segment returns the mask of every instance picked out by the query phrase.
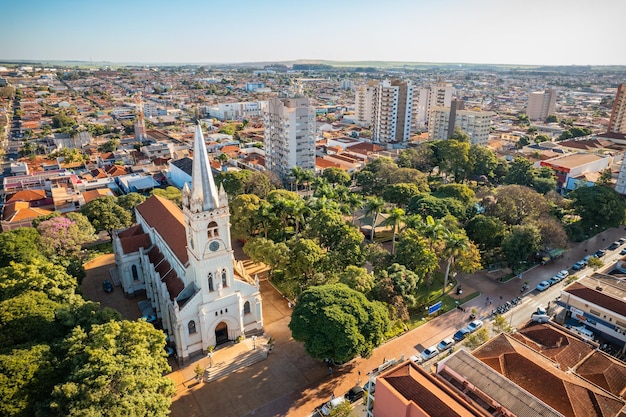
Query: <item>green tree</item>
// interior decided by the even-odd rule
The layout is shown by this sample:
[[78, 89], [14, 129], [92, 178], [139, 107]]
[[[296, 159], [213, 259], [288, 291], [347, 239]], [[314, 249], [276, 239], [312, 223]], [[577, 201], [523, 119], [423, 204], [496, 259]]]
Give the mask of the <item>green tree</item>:
[[502, 246], [503, 252], [509, 265], [514, 268], [518, 266], [520, 263], [528, 261], [540, 248], [541, 235], [536, 227], [531, 225], [520, 225], [511, 227], [511, 232], [503, 239]]
[[106, 231], [112, 239], [114, 230], [122, 229], [131, 226], [131, 216], [129, 212], [117, 204], [115, 197], [101, 197], [87, 203], [81, 208], [80, 212], [87, 217], [97, 232]]
[[42, 254], [38, 251], [40, 234], [33, 228], [19, 228], [6, 232], [0, 233], [0, 267], [8, 266], [10, 262], [25, 263], [29, 263], [35, 259], [42, 258]]
[[376, 226], [378, 222], [378, 217], [385, 204], [383, 200], [377, 197], [370, 197], [366, 200], [365, 207], [365, 216], [370, 218], [371, 222], [370, 241], [374, 241], [374, 234]]
[[601, 185], [606, 186], [610, 185], [610, 184], [612, 180], [612, 172], [610, 166], [602, 171], [600, 176], [596, 182], [595, 185]]
[[454, 198], [466, 205], [472, 204], [476, 201], [476, 196], [473, 190], [464, 184], [444, 184], [439, 187], [433, 194], [438, 197], [443, 198], [447, 197]]
[[588, 266], [592, 268], [595, 271], [602, 267], [604, 264], [602, 260], [601, 259], [594, 256], [591, 256], [588, 261]]
[[559, 121], [557, 116], [555, 115], [549, 115], [546, 119], [545, 123], [558, 123]]
[[236, 171], [229, 171], [220, 173], [216, 176], [217, 184], [223, 186], [225, 191], [230, 198], [233, 198], [241, 194], [245, 193], [245, 188], [247, 183], [252, 175], [252, 171], [246, 170], [240, 170]]
[[487, 208], [494, 215], [510, 225], [514, 225], [521, 224], [527, 220], [539, 218], [541, 216], [549, 213], [550, 208], [546, 199], [544, 196], [527, 187], [516, 185], [503, 186], [498, 188], [496, 193], [497, 203]]
[[463, 142], [452, 139], [440, 141], [437, 145], [437, 151], [440, 169], [444, 172], [453, 176], [455, 182], [463, 182], [467, 177], [471, 169], [469, 157], [469, 152], [470, 146], [468, 142]]
[[110, 415], [137, 415], [168, 416], [171, 398], [175, 391], [174, 383], [164, 375], [170, 368], [166, 359], [164, 333], [144, 321], [112, 321], [104, 324], [93, 326], [88, 333], [78, 326], [65, 340], [63, 345], [68, 371], [65, 382], [56, 386], [53, 393], [51, 407], [55, 415], [62, 416]]
[[510, 184], [514, 184], [521, 185], [529, 187], [533, 185], [534, 179], [534, 172], [532, 164], [528, 159], [521, 157], [516, 157], [510, 165], [508, 173], [505, 178], [505, 183]]
[[459, 266], [462, 271], [466, 273], [470, 273], [474, 272], [480, 268], [480, 255], [477, 248], [468, 238], [464, 233], [448, 233], [443, 237], [444, 247], [442, 254], [446, 262], [446, 269], [444, 277], [443, 295], [447, 288], [450, 270], [455, 264]]
[[493, 179], [496, 168], [498, 164], [498, 160], [494, 152], [490, 149], [484, 146], [473, 144], [470, 147], [468, 157], [471, 168], [469, 174], [470, 175], [476, 177], [483, 175], [491, 179]]
[[439, 265], [437, 256], [433, 248], [430, 248], [429, 241], [425, 238], [415, 229], [407, 229], [403, 234], [397, 246], [396, 261], [419, 275], [423, 283], [429, 284], [427, 278]]
[[602, 230], [611, 227], [616, 227], [624, 223], [626, 206], [622, 197], [609, 187], [603, 186], [597, 186], [593, 187], [580, 187], [567, 194], [572, 200], [572, 208], [581, 218], [583, 228], [594, 228]]
[[383, 222], [382, 225], [387, 226], [391, 226], [393, 234], [392, 241], [392, 255], [396, 254], [395, 253], [395, 248], [396, 236], [399, 231], [402, 224], [404, 220], [405, 214], [404, 210], [400, 208], [395, 208], [390, 211], [387, 217]]
[[146, 197], [136, 192], [131, 193], [118, 197], [117, 203], [131, 214], [132, 222], [135, 222], [135, 207], [142, 203], [146, 200]]
[[291, 255], [286, 270], [286, 277], [290, 279], [294, 279], [306, 282], [306, 281], [311, 279], [316, 271], [316, 269], [324, 255], [324, 252], [320, 246], [314, 241], [310, 239], [300, 239], [293, 242], [290, 251]]
[[367, 272], [366, 268], [359, 267], [352, 265], [348, 265], [344, 271], [339, 274], [339, 282], [344, 284], [353, 289], [366, 295], [370, 293], [374, 287], [375, 283], [375, 279], [373, 274]]
[[156, 188], [152, 190], [151, 194], [167, 199], [173, 202], [180, 208], [182, 207], [182, 191], [176, 187], [168, 186], [164, 189], [160, 188]]
[[420, 194], [420, 191], [416, 184], [410, 183], [398, 183], [389, 185], [384, 188], [383, 195], [384, 200], [390, 203], [395, 204], [401, 207], [406, 206], [412, 198]]
[[396, 161], [397, 165], [400, 167], [417, 169], [423, 172], [431, 172], [436, 164], [434, 158], [434, 152], [432, 144], [428, 143], [423, 143], [414, 148], [409, 148], [400, 152]]
[[470, 137], [463, 129], [458, 126], [455, 126], [454, 131], [448, 138], [449, 139], [455, 140], [459, 142], [464, 142], [469, 143], [470, 141]]
[[495, 217], [479, 214], [471, 219], [467, 224], [465, 229], [469, 238], [473, 241], [477, 243], [482, 250], [489, 250], [501, 246], [501, 243], [506, 231], [506, 225], [499, 219]]
[[474, 349], [486, 342], [489, 338], [488, 330], [483, 327], [475, 332], [468, 335], [465, 340], [465, 345], [470, 349]]
[[259, 226], [259, 219], [258, 215], [261, 208], [261, 199], [257, 196], [253, 194], [242, 194], [235, 197], [230, 204], [231, 218], [231, 233], [233, 238], [238, 239], [247, 240], [257, 234], [257, 230]]
[[310, 288], [301, 294], [293, 311], [289, 327], [295, 340], [303, 342], [307, 352], [311, 357], [321, 360], [327, 357], [338, 362], [346, 362], [357, 356], [369, 357], [374, 349], [382, 343], [389, 328], [389, 320], [386, 308], [382, 303], [368, 301], [363, 294], [351, 289], [343, 284], [333, 284]]
[[321, 176], [326, 179], [329, 183], [335, 186], [338, 185], [349, 185], [351, 182], [351, 178], [349, 174], [340, 168], [335, 167], [331, 167], [324, 170]]
[[494, 319], [492, 323], [492, 328], [495, 334], [504, 333], [508, 333], [511, 331], [511, 327], [507, 321], [506, 317], [505, 317], [501, 314], [499, 314], [494, 317]]
[[106, 142], [102, 145], [97, 148], [101, 152], [113, 152], [118, 149], [117, 148], [119, 145], [119, 140], [117, 139], [111, 139]]

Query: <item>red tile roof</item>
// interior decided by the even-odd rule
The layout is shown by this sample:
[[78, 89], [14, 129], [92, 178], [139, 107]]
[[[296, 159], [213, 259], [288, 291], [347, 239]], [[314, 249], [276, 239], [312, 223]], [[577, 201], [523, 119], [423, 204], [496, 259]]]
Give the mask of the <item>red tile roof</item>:
[[5, 202], [21, 201], [28, 202], [40, 200], [46, 198], [46, 194], [45, 190], [22, 190], [10, 196]]
[[580, 375], [593, 383], [622, 398], [626, 395], [626, 367], [624, 363], [606, 355], [602, 352], [596, 351], [576, 369], [576, 373]]
[[186, 239], [183, 213], [173, 202], [164, 198], [153, 195], [144, 202], [137, 206], [137, 210], [140, 215], [164, 240], [179, 260], [182, 265], [186, 265], [188, 261], [188, 255], [186, 247]]

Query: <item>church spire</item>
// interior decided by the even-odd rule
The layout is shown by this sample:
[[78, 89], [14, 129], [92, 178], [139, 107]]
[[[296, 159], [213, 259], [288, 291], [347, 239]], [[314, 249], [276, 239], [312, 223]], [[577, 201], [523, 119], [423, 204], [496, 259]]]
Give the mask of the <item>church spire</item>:
[[201, 201], [201, 211], [212, 210], [219, 207], [219, 195], [215, 184], [210, 165], [205, 143], [200, 124], [198, 123], [196, 127], [193, 148], [192, 183], [191, 190], [191, 202]]

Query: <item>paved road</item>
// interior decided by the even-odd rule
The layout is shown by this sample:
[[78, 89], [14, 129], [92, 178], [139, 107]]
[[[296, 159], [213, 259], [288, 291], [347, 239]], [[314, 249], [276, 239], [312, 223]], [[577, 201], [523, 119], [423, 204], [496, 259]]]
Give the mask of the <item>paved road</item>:
[[[301, 344], [292, 339], [287, 327], [291, 312], [286, 301], [265, 279], [261, 279], [261, 288], [266, 332], [277, 340], [274, 349], [266, 360], [214, 382], [188, 388], [180, 384], [171, 409], [171, 417], [196, 417], [214, 415], [226, 417], [255, 416], [308, 416], [333, 394], [342, 395], [357, 383], [364, 383], [368, 372], [382, 363], [385, 359], [407, 357], [440, 341], [468, 323], [468, 312], [475, 307], [481, 317], [487, 317], [492, 308], [486, 302], [487, 297], [493, 299], [495, 304], [519, 296], [522, 282], [529, 281], [531, 292], [525, 299], [525, 307], [515, 310], [513, 321], [530, 313], [525, 308], [536, 308], [531, 302], [546, 303], [541, 297], [555, 297], [551, 294], [539, 295], [531, 290], [539, 282], [550, 277], [563, 269], [568, 269], [579, 259], [609, 245], [613, 241], [626, 234], [625, 229], [611, 229], [572, 248], [562, 258], [524, 273], [522, 281], [516, 279], [503, 283], [485, 273], [458, 278], [465, 289], [474, 288], [482, 294], [465, 305], [466, 314], [459, 310], [453, 310], [389, 342], [375, 350], [369, 359], [358, 358], [341, 367], [335, 368], [331, 377], [326, 365], [309, 358]], [[125, 314], [131, 318], [140, 317], [136, 300], [125, 300], [118, 287], [113, 294], [105, 294], [101, 289], [101, 280], [108, 275], [107, 261], [93, 267], [94, 274], [89, 273], [82, 286], [88, 298], [103, 301], [103, 305], [113, 304], [117, 309], [125, 309], [121, 304], [127, 304]], [[191, 362], [171, 375], [174, 380], [184, 380], [192, 375], [196, 362]], [[615, 258], [616, 254], [607, 254], [606, 261]]]

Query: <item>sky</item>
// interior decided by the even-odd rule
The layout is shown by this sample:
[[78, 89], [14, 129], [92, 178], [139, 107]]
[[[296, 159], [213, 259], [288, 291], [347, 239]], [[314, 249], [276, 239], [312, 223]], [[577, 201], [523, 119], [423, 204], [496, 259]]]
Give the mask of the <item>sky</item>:
[[626, 0], [318, 0], [106, 0], [0, 0], [0, 7], [3, 17], [0, 27], [0, 60], [71, 60], [122, 63], [231, 63], [298, 60], [442, 62], [535, 65], [626, 65], [625, 26]]

